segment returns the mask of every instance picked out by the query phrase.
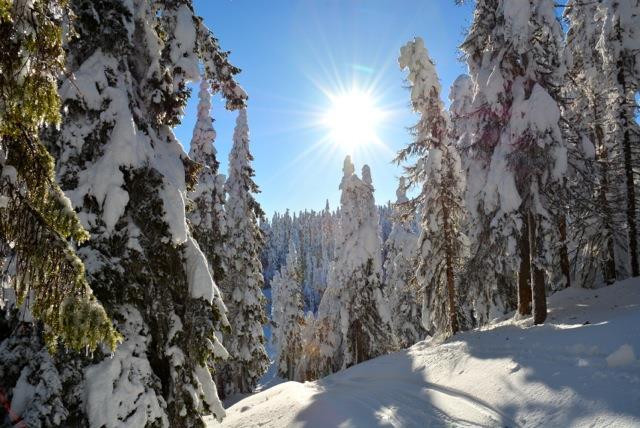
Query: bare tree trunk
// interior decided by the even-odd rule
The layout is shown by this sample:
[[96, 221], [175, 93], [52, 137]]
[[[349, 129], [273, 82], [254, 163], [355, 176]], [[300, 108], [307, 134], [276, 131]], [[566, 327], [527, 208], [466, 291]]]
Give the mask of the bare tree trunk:
[[546, 296], [545, 275], [543, 270], [537, 265], [536, 260], [538, 258], [541, 245], [541, 235], [538, 230], [535, 218], [529, 209], [528, 214], [530, 252], [532, 261], [531, 265], [532, 279], [531, 277], [532, 289], [532, 295], [534, 324], [543, 324], [547, 317]]
[[531, 314], [532, 291], [531, 284], [531, 267], [530, 246], [529, 237], [528, 218], [525, 219], [521, 236], [519, 240], [520, 264], [518, 279], [518, 313], [522, 316], [527, 316]]

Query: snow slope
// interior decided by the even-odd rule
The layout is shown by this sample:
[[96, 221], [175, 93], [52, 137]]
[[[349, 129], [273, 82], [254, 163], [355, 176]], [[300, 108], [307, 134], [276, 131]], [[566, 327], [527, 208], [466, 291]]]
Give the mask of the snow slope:
[[533, 327], [530, 320], [503, 319], [480, 331], [463, 333], [442, 344], [429, 340], [421, 342], [409, 349], [369, 361], [315, 382], [302, 383], [286, 382], [244, 399], [228, 409], [223, 427], [296, 427], [443, 426], [546, 426], [608, 426], [625, 427], [640, 426], [640, 280], [629, 280], [599, 290], [567, 289], [550, 297], [550, 312], [547, 324]]

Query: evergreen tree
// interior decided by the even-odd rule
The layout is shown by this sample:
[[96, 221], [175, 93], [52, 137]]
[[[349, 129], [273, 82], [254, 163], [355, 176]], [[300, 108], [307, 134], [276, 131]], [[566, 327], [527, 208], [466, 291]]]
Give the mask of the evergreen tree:
[[418, 267], [416, 275], [418, 283], [424, 289], [423, 324], [430, 333], [457, 333], [460, 328], [458, 301], [456, 290], [457, 277], [461, 266], [464, 243], [462, 233], [464, 180], [459, 157], [449, 135], [446, 112], [440, 97], [440, 86], [434, 66], [421, 38], [417, 38], [402, 47], [399, 62], [401, 69], [408, 69], [413, 109], [421, 115], [420, 120], [414, 129], [415, 141], [398, 154], [398, 161], [403, 162], [413, 155], [418, 157], [416, 165], [409, 168], [409, 181], [421, 187], [421, 192], [412, 202], [413, 207], [421, 207], [422, 230], [417, 251]]
[[337, 235], [336, 256], [331, 268], [328, 285], [320, 303], [317, 325], [321, 356], [320, 360], [323, 365], [319, 370], [323, 374], [351, 366], [391, 351], [396, 347], [392, 334], [389, 309], [381, 282], [382, 276], [381, 240], [378, 229], [378, 216], [374, 201], [372, 181], [369, 167], [365, 165], [362, 171], [362, 179], [357, 177], [350, 156], [346, 157], [343, 169], [344, 175], [340, 186], [341, 194], [341, 211]]
[[624, 205], [628, 238], [628, 251], [630, 262], [630, 274], [635, 277], [640, 275], [638, 236], [639, 231], [638, 218], [639, 201], [636, 172], [640, 165], [638, 148], [640, 141], [640, 127], [635, 119], [637, 110], [636, 96], [640, 88], [640, 0], [605, 0], [603, 4], [603, 16], [602, 29], [597, 48], [602, 58], [606, 113], [604, 120], [605, 125], [603, 137], [608, 148], [607, 154], [617, 160], [616, 172], [625, 177], [621, 192]]
[[275, 292], [272, 309], [272, 319], [276, 324], [276, 330], [274, 336], [277, 349], [277, 356], [276, 361], [279, 376], [289, 380], [297, 380], [295, 376], [297, 364], [302, 355], [302, 331], [304, 323], [302, 284], [302, 271], [298, 253], [292, 240], [290, 240], [287, 258], [287, 263], [273, 278], [272, 292]]
[[224, 414], [210, 370], [214, 360], [227, 355], [217, 337], [227, 323], [221, 296], [211, 277], [206, 259], [187, 228], [184, 195], [195, 186], [200, 167], [186, 156], [171, 129], [180, 120], [189, 92], [186, 83], [199, 79], [198, 61], [204, 62], [208, 78], [218, 86], [235, 89], [223, 91], [230, 106], [243, 105], [247, 95], [232, 80], [238, 70], [227, 62], [223, 51], [215, 61], [211, 56], [214, 40], [194, 13], [190, 1], [170, 2], [72, 0], [77, 36], [68, 41], [67, 56], [68, 72], [59, 89], [63, 103], [63, 120], [59, 131], [51, 130], [49, 140], [58, 161], [58, 178], [92, 238], [79, 250], [95, 292], [117, 322], [125, 340], [113, 355], [99, 351], [88, 358], [78, 355], [61, 355], [59, 364], [65, 374], [63, 401], [70, 414], [64, 425], [114, 426], [119, 425], [191, 427], [203, 426], [202, 415], [211, 414], [220, 419]]
[[422, 326], [418, 288], [415, 283], [416, 253], [419, 235], [415, 222], [412, 218], [403, 218], [403, 205], [409, 201], [406, 195], [406, 187], [405, 178], [401, 176], [398, 188], [396, 192], [397, 198], [395, 206], [392, 229], [385, 244], [386, 252], [384, 265], [385, 283], [390, 289], [389, 307], [393, 308], [392, 322], [393, 332], [401, 348], [407, 348], [426, 337], [426, 332]]
[[569, 149], [570, 169], [567, 187], [571, 203], [569, 207], [571, 220], [569, 226], [576, 251], [574, 258], [574, 268], [578, 282], [583, 285], [594, 286], [600, 277], [608, 284], [628, 276], [628, 256], [625, 217], [617, 207], [624, 205], [623, 190], [615, 178], [620, 172], [615, 142], [605, 138], [606, 116], [606, 88], [602, 57], [596, 47], [602, 31], [603, 15], [600, 1], [572, 0], [567, 3], [564, 15], [568, 25], [566, 44], [567, 75], [564, 95], [568, 102], [563, 112], [563, 132]]
[[85, 242], [90, 237], [55, 180], [54, 161], [40, 138], [41, 127], [60, 123], [60, 102], [55, 81], [64, 66], [64, 54], [62, 46], [62, 23], [70, 18], [67, 2], [61, 1], [0, 1], [0, 35], [3, 41], [0, 63], [0, 267], [3, 272], [0, 303], [0, 389], [3, 404], [0, 408], [0, 425], [5, 426], [59, 426], [69, 415], [63, 384], [64, 375], [55, 364], [55, 357], [76, 351], [94, 351], [102, 342], [106, 345], [103, 349], [113, 351], [121, 339], [102, 305], [95, 298], [85, 275], [85, 267], [75, 251], [75, 245]]
[[[493, 80], [489, 81], [492, 69], [499, 63], [499, 53], [495, 52], [503, 47], [504, 41], [497, 12], [499, 0], [484, 0], [476, 2], [472, 24], [461, 48], [466, 57], [474, 89], [472, 111], [467, 118], [469, 137], [460, 146], [466, 174], [465, 206], [469, 214], [466, 230], [470, 241], [470, 257], [465, 266], [464, 281], [467, 285], [467, 295], [468, 303], [473, 309], [473, 317], [476, 324], [482, 324], [515, 308], [516, 304], [515, 291], [512, 285], [514, 273], [517, 269], [505, 250], [515, 246], [515, 242], [507, 243], [510, 232], [496, 233], [492, 223], [492, 212], [496, 209], [485, 205], [484, 196], [492, 155], [499, 141], [499, 131], [504, 125], [504, 119], [497, 105], [501, 99], [488, 90], [493, 87]], [[503, 84], [498, 80], [494, 86], [499, 89]]]
[[249, 150], [249, 133], [246, 110], [241, 109], [237, 117], [233, 146], [229, 158], [229, 174], [226, 186], [228, 196], [226, 206], [229, 239], [227, 247], [228, 271], [221, 284], [223, 293], [229, 311], [230, 333], [225, 335], [224, 344], [230, 355], [221, 372], [219, 382], [224, 389], [224, 395], [252, 392], [259, 379], [267, 371], [269, 360], [264, 345], [263, 325], [267, 322], [265, 311], [265, 299], [262, 293], [263, 280], [260, 256], [263, 246], [263, 238], [257, 222], [264, 214], [253, 194], [260, 192], [253, 179], [254, 171], [251, 165], [253, 158]]
[[[559, 236], [553, 204], [561, 193], [567, 165], [566, 147], [559, 128], [560, 112], [558, 101], [563, 68], [561, 55], [563, 35], [552, 1], [526, 1], [487, 0], [477, 2], [473, 24], [463, 47], [476, 88], [473, 110], [478, 111], [470, 157], [475, 164], [467, 181], [475, 184], [468, 189], [477, 201], [471, 210], [475, 221], [474, 239], [476, 246], [471, 267], [482, 272], [480, 276], [491, 277], [490, 269], [505, 274], [503, 280], [507, 288], [514, 272], [518, 272], [518, 304], [520, 314], [527, 315], [533, 302], [534, 322], [541, 323], [546, 317], [546, 272], [552, 272], [555, 251], [563, 241]], [[477, 258], [486, 255], [480, 245], [497, 257]], [[481, 288], [482, 281], [474, 281], [475, 286]]]
[[226, 228], [224, 208], [225, 195], [224, 190], [225, 177], [218, 173], [219, 163], [216, 157], [216, 151], [214, 144], [216, 135], [210, 113], [211, 107], [211, 95], [209, 91], [209, 83], [206, 78], [202, 78], [200, 86], [198, 110], [198, 115], [190, 148], [189, 158], [205, 166], [199, 176], [198, 183], [194, 191], [189, 194], [194, 203], [194, 209], [188, 214], [193, 230], [193, 234], [207, 258], [213, 278], [218, 284], [224, 279], [225, 263], [224, 245], [226, 238]]
[[0, 62], [0, 255], [4, 272], [9, 272], [13, 297], [7, 306], [0, 310], [0, 314], [10, 318], [12, 324], [19, 323], [18, 311], [26, 311], [44, 324], [44, 338], [49, 349], [54, 352], [59, 338], [70, 348], [80, 351], [86, 347], [93, 351], [102, 341], [114, 349], [119, 337], [103, 308], [96, 300], [86, 280], [84, 266], [74, 250], [74, 244], [85, 242], [89, 237], [62, 191], [55, 181], [53, 159], [41, 141], [39, 135], [43, 125], [60, 123], [60, 101], [57, 93], [56, 78], [62, 70], [64, 58], [61, 24], [69, 18], [67, 4], [63, 1], [31, 1], [0, 1], [0, 35], [4, 41]]

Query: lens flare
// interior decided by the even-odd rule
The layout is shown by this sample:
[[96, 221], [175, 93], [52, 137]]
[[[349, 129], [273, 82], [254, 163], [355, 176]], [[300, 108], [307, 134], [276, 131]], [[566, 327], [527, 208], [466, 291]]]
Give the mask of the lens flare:
[[371, 95], [363, 91], [354, 89], [344, 93], [329, 95], [331, 106], [324, 116], [322, 123], [328, 129], [330, 140], [345, 149], [352, 150], [371, 144], [375, 144], [378, 140], [377, 129], [384, 117], [383, 111], [379, 108]]

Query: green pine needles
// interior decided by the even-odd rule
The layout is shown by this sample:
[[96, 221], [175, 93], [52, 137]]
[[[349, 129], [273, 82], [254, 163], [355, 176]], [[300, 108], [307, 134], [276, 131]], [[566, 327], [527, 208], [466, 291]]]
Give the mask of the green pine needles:
[[93, 350], [102, 342], [113, 350], [121, 339], [104, 309], [95, 298], [86, 280], [83, 263], [76, 255], [72, 244], [85, 242], [89, 237], [68, 200], [55, 182], [54, 161], [40, 140], [39, 134], [43, 126], [60, 123], [60, 102], [57, 91], [57, 78], [63, 69], [62, 32], [66, 1], [37, 0], [30, 2], [23, 0], [0, 0], [0, 38], [3, 42], [0, 58], [0, 241], [7, 266], [16, 272], [11, 275], [12, 284], [15, 289], [18, 306], [27, 302], [33, 316], [44, 323], [46, 343], [50, 351], [54, 352], [60, 340], [69, 348]]

